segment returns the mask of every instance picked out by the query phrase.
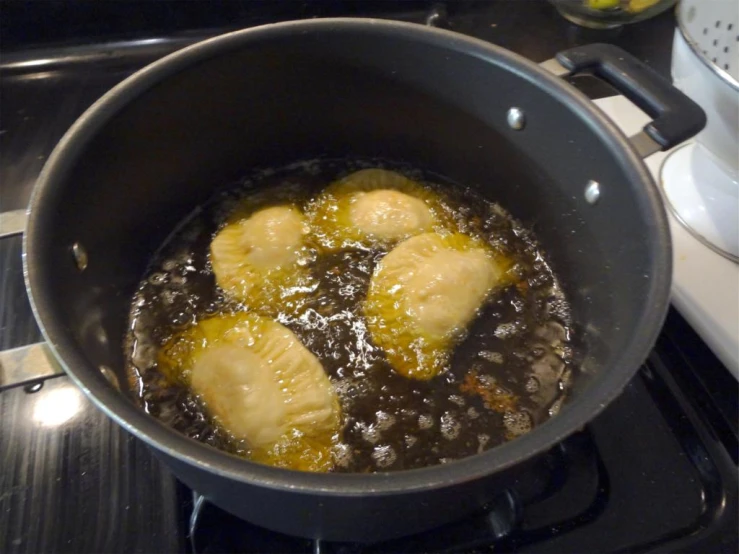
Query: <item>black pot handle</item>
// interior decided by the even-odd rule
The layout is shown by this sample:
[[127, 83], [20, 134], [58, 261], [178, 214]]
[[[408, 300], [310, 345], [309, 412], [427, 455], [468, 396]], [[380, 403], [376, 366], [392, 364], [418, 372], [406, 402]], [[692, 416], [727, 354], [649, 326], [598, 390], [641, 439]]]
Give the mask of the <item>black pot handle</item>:
[[590, 44], [559, 52], [556, 56], [557, 61], [573, 75], [580, 73], [591, 73], [610, 84], [651, 117], [653, 121], [646, 125], [643, 130], [664, 151], [694, 136], [704, 128], [706, 123], [706, 115], [700, 106], [646, 65], [624, 50], [609, 44]]

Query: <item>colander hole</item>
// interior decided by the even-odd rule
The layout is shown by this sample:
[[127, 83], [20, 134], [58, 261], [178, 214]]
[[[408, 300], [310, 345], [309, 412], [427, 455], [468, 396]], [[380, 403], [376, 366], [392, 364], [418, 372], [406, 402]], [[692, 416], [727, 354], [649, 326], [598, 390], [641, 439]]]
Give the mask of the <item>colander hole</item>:
[[708, 29], [706, 28], [703, 29], [703, 34], [706, 35], [707, 35], [708, 31]]
[[717, 59], [715, 56], [713, 59], [712, 57], [712, 61], [713, 63], [717, 63]]
[[720, 28], [721, 22], [722, 21], [718, 20], [715, 25], [715, 26], [717, 29]]
[[729, 49], [728, 46], [726, 46], [723, 48], [723, 52], [725, 53], [728, 53]]
[[724, 65], [724, 69], [728, 71], [729, 69], [729, 64], [727, 63], [725, 64]]
[[718, 41], [716, 38], [713, 42], [713, 46], [717, 46], [718, 45]]
[[727, 26], [727, 30], [730, 31], [733, 29], [733, 23], [729, 23]]

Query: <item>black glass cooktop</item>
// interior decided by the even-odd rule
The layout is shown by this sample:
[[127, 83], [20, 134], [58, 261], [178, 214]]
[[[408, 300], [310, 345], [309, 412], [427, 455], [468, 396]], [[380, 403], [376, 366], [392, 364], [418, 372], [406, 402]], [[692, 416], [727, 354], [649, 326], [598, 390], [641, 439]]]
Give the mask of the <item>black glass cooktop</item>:
[[[739, 547], [737, 528], [737, 383], [675, 311], [671, 312], [654, 352], [622, 395], [592, 423], [545, 455], [478, 514], [424, 534], [373, 545], [325, 543], [278, 535], [229, 516], [177, 482], [143, 445], [105, 417], [64, 376], [0, 391], [0, 552], [276, 552], [378, 553], [383, 552], [736, 552]], [[292, 1], [284, 2], [15, 2], [2, 5], [0, 36], [0, 213], [22, 217], [34, 180], [55, 143], [79, 114], [112, 86], [142, 66], [184, 45], [225, 31], [271, 21], [330, 15], [377, 16], [442, 26], [499, 44], [540, 62], [564, 48], [593, 41], [617, 43], [668, 77], [674, 21], [670, 13], [618, 31], [590, 32], [569, 25], [543, 0], [469, 2], [385, 1]], [[0, 225], [0, 351], [41, 340], [23, 289], [19, 235]], [[608, 90], [584, 79], [576, 83], [594, 97]]]

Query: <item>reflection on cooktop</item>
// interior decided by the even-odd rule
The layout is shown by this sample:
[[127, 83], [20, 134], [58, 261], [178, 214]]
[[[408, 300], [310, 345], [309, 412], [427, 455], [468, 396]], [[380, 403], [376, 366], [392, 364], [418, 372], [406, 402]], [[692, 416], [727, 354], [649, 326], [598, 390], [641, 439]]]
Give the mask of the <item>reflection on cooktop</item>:
[[43, 384], [14, 388], [0, 392], [0, 464], [2, 468], [0, 475], [0, 553], [35, 552], [181, 552], [184, 548], [184, 530], [181, 526], [176, 481], [143, 444], [132, 437], [91, 404], [68, 377], [47, 379]]

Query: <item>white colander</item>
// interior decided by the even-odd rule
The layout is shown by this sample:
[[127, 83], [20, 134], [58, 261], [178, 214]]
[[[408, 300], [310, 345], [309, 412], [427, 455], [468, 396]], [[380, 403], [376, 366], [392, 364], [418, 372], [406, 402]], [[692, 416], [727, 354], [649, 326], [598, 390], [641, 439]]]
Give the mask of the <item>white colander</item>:
[[714, 65], [716, 70], [726, 74], [736, 82], [739, 81], [739, 0], [683, 0], [678, 9], [678, 15], [679, 23], [687, 40], [695, 45], [699, 52], [704, 56], [705, 62]]
[[693, 142], [671, 153], [661, 169], [661, 181], [669, 206], [677, 219], [701, 241], [723, 255], [735, 261], [739, 261], [739, 0], [682, 0], [677, 11], [678, 27], [673, 41], [672, 74], [675, 85], [702, 107], [707, 114], [707, 126]]

